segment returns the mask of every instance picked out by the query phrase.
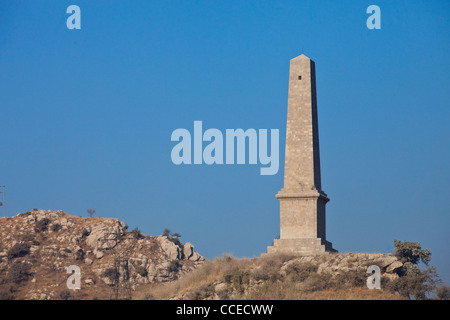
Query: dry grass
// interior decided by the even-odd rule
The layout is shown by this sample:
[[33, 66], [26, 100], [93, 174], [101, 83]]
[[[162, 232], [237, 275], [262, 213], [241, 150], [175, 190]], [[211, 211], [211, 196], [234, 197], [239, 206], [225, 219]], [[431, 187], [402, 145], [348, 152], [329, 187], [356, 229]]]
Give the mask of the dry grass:
[[[328, 257], [320, 257], [310, 262], [301, 262], [295, 259], [296, 255], [283, 254], [269, 255], [258, 258], [251, 258], [239, 259], [226, 255], [206, 263], [202, 266], [181, 278], [173, 282], [165, 284], [152, 284], [135, 295], [135, 299], [149, 299], [164, 300], [176, 298], [189, 299], [223, 299], [280, 300], [383, 300], [401, 299], [400, 297], [383, 290], [369, 290], [365, 285], [366, 274], [362, 275], [352, 272], [345, 272], [335, 275], [317, 272], [317, 263], [325, 261]], [[216, 292], [215, 288], [219, 283], [222, 289]]]
[[322, 291], [309, 293], [305, 293], [302, 297], [303, 300], [405, 300], [400, 296], [396, 295], [384, 290], [370, 290], [365, 287], [356, 287], [343, 290], [328, 289]]
[[[59, 293], [67, 289], [66, 282], [68, 275], [65, 268], [69, 265], [75, 264], [80, 266], [82, 274], [82, 291], [71, 292], [71, 299], [107, 299], [111, 297], [112, 289], [101, 281], [101, 278], [92, 270], [96, 267], [97, 259], [91, 266], [85, 265], [83, 259], [77, 260], [69, 254], [65, 255], [58, 250], [73, 244], [67, 240], [62, 241], [58, 239], [62, 232], [69, 233], [58, 227], [52, 227], [60, 224], [61, 219], [65, 218], [74, 224], [70, 228], [70, 233], [81, 235], [83, 230], [92, 226], [97, 223], [110, 224], [110, 222], [101, 217], [88, 218], [69, 215], [65, 213], [58, 213], [58, 218], [53, 219], [51, 225], [39, 225], [36, 233], [32, 224], [24, 224], [24, 216], [9, 218], [0, 218], [0, 231], [10, 233], [20, 242], [8, 250], [8, 258], [16, 262], [30, 263], [31, 267], [28, 276], [18, 283], [23, 274], [10, 272], [12, 265], [0, 271], [0, 299], [39, 299], [40, 294], [52, 299], [60, 299]], [[106, 250], [101, 261], [102, 265], [112, 265], [113, 259]], [[95, 285], [88, 285], [83, 281], [91, 278], [95, 281]], [[89, 250], [83, 242], [79, 243], [84, 251]], [[37, 247], [36, 251], [29, 253], [29, 246]], [[5, 251], [5, 243], [0, 243], [0, 251]], [[50, 247], [57, 244], [56, 250]], [[20, 230], [23, 225], [26, 230]], [[59, 267], [55, 266], [59, 260]]]
[[201, 266], [177, 280], [169, 283], [155, 284], [148, 287], [144, 290], [141, 290], [135, 295], [137, 300], [146, 299], [167, 300], [179, 295], [192, 291], [222, 279], [224, 275], [231, 270], [244, 268], [252, 261], [249, 259], [236, 259], [229, 255], [225, 254], [223, 256], [212, 261], [207, 261]]

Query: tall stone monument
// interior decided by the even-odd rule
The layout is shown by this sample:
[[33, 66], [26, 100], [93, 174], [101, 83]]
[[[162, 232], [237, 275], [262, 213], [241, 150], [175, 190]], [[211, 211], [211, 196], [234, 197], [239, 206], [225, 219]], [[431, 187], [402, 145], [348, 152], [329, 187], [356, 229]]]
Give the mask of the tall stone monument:
[[274, 245], [268, 247], [268, 253], [279, 252], [294, 252], [307, 255], [333, 251], [332, 244], [326, 240], [325, 215], [325, 206], [329, 199], [322, 190], [321, 183], [318, 126], [315, 68], [315, 63], [303, 54], [290, 61], [288, 105], [286, 138], [284, 186], [276, 196], [280, 202], [280, 238], [274, 240]]

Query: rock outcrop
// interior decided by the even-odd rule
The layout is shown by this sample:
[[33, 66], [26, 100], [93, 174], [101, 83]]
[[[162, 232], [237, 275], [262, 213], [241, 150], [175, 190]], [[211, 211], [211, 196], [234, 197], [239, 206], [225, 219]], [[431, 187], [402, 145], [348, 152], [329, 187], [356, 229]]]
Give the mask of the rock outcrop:
[[[9, 218], [0, 218], [0, 284], [0, 298], [37, 299], [51, 299], [68, 298], [66, 281], [70, 275], [66, 270], [71, 264], [81, 268], [81, 289], [77, 293], [77, 298], [111, 298], [112, 287], [127, 287], [131, 292], [141, 285], [175, 280], [203, 263], [206, 259], [196, 252], [190, 243], [182, 244], [179, 239], [168, 236], [154, 236], [142, 235], [139, 230], [128, 231], [124, 222], [113, 218], [87, 218], [72, 216], [61, 211], [34, 210]], [[24, 269], [22, 273], [15, 271], [19, 265]]]
[[[208, 261], [206, 265], [183, 278], [165, 286], [156, 285], [149, 290], [140, 293], [142, 299], [206, 300], [225, 299], [249, 299], [253, 300], [282, 299], [340, 299], [344, 298], [355, 299], [400, 299], [400, 297], [384, 289], [387, 284], [398, 277], [402, 272], [403, 264], [393, 254], [373, 253], [327, 253], [316, 255], [304, 255], [282, 253], [266, 254], [258, 258], [247, 258], [239, 259], [226, 255], [213, 261]], [[382, 290], [370, 290], [367, 286], [367, 280], [372, 274], [367, 273], [369, 266], [379, 266], [382, 284]]]

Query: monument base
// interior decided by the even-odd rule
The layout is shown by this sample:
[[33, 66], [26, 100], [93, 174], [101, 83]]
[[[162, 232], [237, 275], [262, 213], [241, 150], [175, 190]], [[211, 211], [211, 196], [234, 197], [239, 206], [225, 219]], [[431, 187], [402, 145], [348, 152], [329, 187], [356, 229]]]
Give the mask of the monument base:
[[327, 252], [336, 252], [338, 251], [332, 248], [332, 243], [327, 241], [320, 238], [298, 238], [294, 239], [274, 239], [274, 245], [267, 247], [267, 254], [276, 253], [293, 253], [301, 255], [314, 255], [321, 254]]

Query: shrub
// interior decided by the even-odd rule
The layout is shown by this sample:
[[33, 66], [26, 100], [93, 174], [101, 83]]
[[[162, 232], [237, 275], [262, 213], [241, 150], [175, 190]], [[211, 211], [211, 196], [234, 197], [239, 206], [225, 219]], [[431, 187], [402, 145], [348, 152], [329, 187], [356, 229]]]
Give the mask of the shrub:
[[29, 234], [25, 234], [22, 238], [22, 241], [27, 242], [31, 241], [35, 238], [34, 237], [33, 235], [28, 233]]
[[63, 300], [69, 300], [71, 297], [71, 292], [67, 289], [65, 289], [60, 292], [59, 293], [59, 297]]
[[117, 283], [119, 280], [120, 275], [119, 271], [115, 268], [108, 268], [103, 272], [102, 276], [107, 278], [113, 283]]
[[437, 276], [435, 268], [428, 267], [426, 270], [421, 271], [418, 273], [408, 273], [392, 281], [386, 285], [386, 289], [394, 293], [397, 292], [402, 296], [409, 299], [422, 300], [427, 299], [427, 294], [431, 292], [436, 288]]
[[431, 254], [430, 249], [422, 250], [421, 246], [419, 242], [409, 242], [407, 241], [403, 242], [398, 240], [394, 240], [394, 254], [398, 257], [400, 261], [404, 263], [408, 262], [412, 264], [418, 264], [421, 260], [427, 266], [431, 258]]
[[168, 272], [170, 273], [174, 272], [178, 272], [178, 271], [182, 265], [180, 264], [178, 260], [172, 260], [169, 265], [167, 269]]
[[213, 286], [209, 284], [205, 284], [198, 287], [188, 294], [187, 298], [190, 300], [201, 300], [209, 298], [214, 292], [214, 288]]
[[361, 287], [366, 285], [367, 277], [366, 273], [362, 272], [352, 271], [348, 271], [336, 275], [334, 279], [333, 280], [333, 284], [331, 285], [337, 289], [356, 287]]
[[166, 228], [163, 230], [163, 234], [161, 235], [169, 237], [167, 236], [169, 236], [171, 231], [169, 230], [171, 229]]
[[137, 228], [136, 228], [134, 229], [130, 232], [132, 236], [136, 239], [143, 239], [146, 237], [142, 235], [141, 231]]
[[225, 288], [217, 292], [215, 292], [218, 296], [220, 300], [229, 300], [233, 292], [233, 289], [228, 287]]
[[84, 251], [80, 249], [81, 250], [79, 250], [74, 253], [75, 255], [75, 259], [78, 260], [84, 260]]
[[243, 271], [236, 268], [235, 269], [231, 269], [225, 272], [223, 278], [226, 283], [231, 284], [232, 284], [234, 288], [240, 292], [243, 292], [244, 288], [244, 286], [248, 284], [250, 280], [250, 275], [248, 271]]
[[280, 266], [274, 263], [272, 264], [265, 264], [260, 267], [254, 271], [253, 271], [252, 275], [255, 280], [258, 281], [262, 280], [263, 281], [269, 281], [274, 282], [280, 279], [281, 279], [280, 268]]
[[14, 259], [12, 258], [22, 257], [28, 254], [29, 252], [30, 247], [28, 244], [24, 243], [16, 243], [15, 245], [8, 250], [7, 255], [8, 259]]
[[7, 274], [6, 281], [6, 282], [10, 282], [18, 284], [28, 280], [28, 279], [31, 274], [30, 270], [32, 266], [28, 263], [17, 261], [16, 262], [10, 266], [10, 267]]
[[264, 281], [269, 280], [273, 282], [277, 281], [281, 279], [281, 274], [280, 272], [281, 268], [285, 262], [291, 260], [292, 256], [285, 254], [279, 254], [266, 257], [261, 259], [261, 264], [260, 268], [256, 270], [253, 274], [255, 280], [262, 280]]
[[285, 271], [286, 271], [286, 275], [290, 281], [294, 281], [301, 282], [305, 281], [310, 275], [317, 272], [318, 268], [318, 266], [313, 264], [310, 262], [302, 263], [298, 262], [294, 262], [289, 264], [288, 264]]
[[[394, 240], [394, 253], [403, 264], [402, 271], [398, 273], [400, 277], [387, 284], [387, 289], [393, 292], [396, 292], [409, 299], [423, 300], [428, 298], [427, 294], [431, 292], [436, 288], [436, 284], [439, 280], [438, 276], [434, 267], [429, 267], [428, 265], [431, 259], [431, 251], [428, 249], [423, 250], [419, 242], [403, 242], [398, 240]], [[426, 269], [422, 270], [418, 265], [420, 261], [426, 265]]]
[[38, 240], [34, 239], [32, 241], [32, 245], [37, 246], [41, 245], [40, 244], [40, 242]]
[[151, 251], [155, 251], [159, 249], [160, 245], [159, 244], [157, 240], [156, 242], [153, 238], [152, 241], [149, 247], [149, 248]]
[[450, 286], [443, 285], [441, 284], [436, 290], [436, 298], [440, 300], [450, 300]]
[[42, 232], [47, 230], [49, 225], [50, 221], [47, 217], [36, 222], [35, 231], [36, 232]]
[[54, 232], [58, 232], [62, 227], [60, 224], [56, 223], [57, 224], [53, 224], [51, 227], [51, 230]]
[[332, 284], [331, 280], [332, 276], [330, 274], [326, 273], [314, 273], [309, 276], [305, 282], [307, 291], [313, 291], [311, 292], [324, 290], [330, 288]]
[[0, 288], [0, 300], [14, 300], [14, 293], [15, 289], [13, 285], [8, 284], [1, 287]]

